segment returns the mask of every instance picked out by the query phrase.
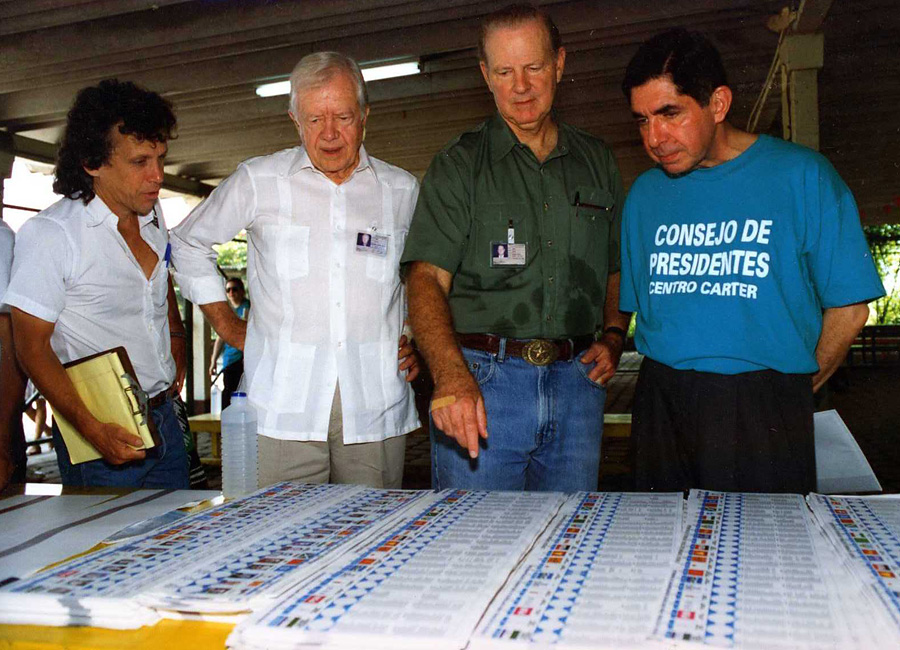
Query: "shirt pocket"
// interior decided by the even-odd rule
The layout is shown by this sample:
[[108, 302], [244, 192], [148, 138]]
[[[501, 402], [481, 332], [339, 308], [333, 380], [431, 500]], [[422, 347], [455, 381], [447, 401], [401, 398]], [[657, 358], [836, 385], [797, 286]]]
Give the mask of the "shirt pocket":
[[[477, 203], [474, 208], [474, 216], [473, 223], [475, 232], [471, 238], [474, 245], [468, 253], [469, 260], [475, 270], [482, 275], [483, 289], [501, 288], [509, 278], [527, 268], [533, 258], [536, 241], [532, 241], [530, 210], [528, 203], [518, 202]], [[514, 232], [514, 244], [526, 244], [526, 260], [524, 266], [491, 266], [492, 243], [508, 243], [508, 232], [511, 226]]]
[[292, 280], [300, 279], [309, 275], [309, 249], [310, 227], [290, 224], [280, 224], [261, 227], [261, 232], [263, 243], [263, 250], [267, 252], [273, 252], [277, 277]]
[[605, 260], [608, 256], [608, 251], [614, 215], [615, 202], [611, 193], [602, 187], [577, 186], [571, 196], [572, 214], [572, 251], [575, 256], [585, 260], [594, 259], [600, 256]]
[[316, 346], [310, 344], [288, 343], [287, 348], [267, 339], [260, 341], [248, 334], [244, 352], [247, 365], [245, 369], [251, 374], [250, 389], [251, 397], [268, 411], [276, 413], [302, 413], [307, 411], [307, 404], [309, 397], [316, 351]]
[[399, 259], [403, 249], [408, 231], [403, 230], [390, 233], [378, 232], [374, 234], [388, 236], [386, 255], [382, 256], [371, 253], [364, 253], [368, 258], [366, 262], [366, 269], [367, 277], [378, 282], [389, 282], [393, 279], [399, 279]]
[[361, 343], [359, 347], [360, 365], [362, 369], [362, 390], [365, 409], [383, 411], [391, 409], [395, 405], [408, 398], [409, 392], [405, 379], [400, 373], [397, 356], [397, 344], [394, 340]]

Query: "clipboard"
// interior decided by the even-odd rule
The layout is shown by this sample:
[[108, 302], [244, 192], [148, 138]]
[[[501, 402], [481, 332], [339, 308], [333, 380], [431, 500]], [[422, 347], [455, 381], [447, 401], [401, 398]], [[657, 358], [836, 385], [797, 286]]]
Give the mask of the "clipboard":
[[[117, 424], [143, 440], [143, 446], [138, 449], [150, 449], [161, 443], [160, 437], [150, 414], [148, 397], [139, 386], [133, 366], [124, 347], [121, 346], [63, 364], [65, 369], [77, 393], [93, 416], [102, 422]], [[64, 416], [55, 413], [55, 418], [66, 445], [72, 465], [102, 458], [100, 454]]]

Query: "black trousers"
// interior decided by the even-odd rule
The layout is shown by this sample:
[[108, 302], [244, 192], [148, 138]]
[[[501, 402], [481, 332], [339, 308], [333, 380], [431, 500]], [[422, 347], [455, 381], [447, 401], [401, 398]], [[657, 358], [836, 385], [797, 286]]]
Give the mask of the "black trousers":
[[808, 493], [816, 489], [812, 385], [810, 375], [781, 373], [769, 370], [729, 375], [675, 369], [645, 357], [641, 366], [635, 393], [632, 430], [635, 488], [640, 491], [681, 491], [693, 488], [723, 491]]
[[227, 408], [230, 404], [232, 393], [236, 391], [239, 385], [240, 380], [243, 374], [244, 368], [243, 358], [223, 368], [223, 382], [222, 409]]

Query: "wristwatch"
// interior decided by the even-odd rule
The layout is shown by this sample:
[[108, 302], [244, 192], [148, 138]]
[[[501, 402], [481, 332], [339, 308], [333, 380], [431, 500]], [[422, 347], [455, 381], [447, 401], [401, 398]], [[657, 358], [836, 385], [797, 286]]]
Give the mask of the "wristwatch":
[[611, 326], [604, 329], [603, 332], [604, 335], [608, 333], [615, 334], [620, 336], [624, 342], [627, 338], [627, 332], [623, 329], [615, 326]]

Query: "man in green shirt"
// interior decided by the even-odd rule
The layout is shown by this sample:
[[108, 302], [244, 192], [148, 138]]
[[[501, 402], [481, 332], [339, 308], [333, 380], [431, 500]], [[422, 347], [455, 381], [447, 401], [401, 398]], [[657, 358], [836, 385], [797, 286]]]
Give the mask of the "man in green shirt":
[[433, 453], [432, 477], [435, 488], [564, 490], [591, 490], [597, 487], [606, 381], [614, 374], [622, 351], [629, 316], [618, 312], [619, 233], [624, 192], [612, 153], [599, 139], [555, 120], [551, 112], [557, 84], [562, 78], [565, 56], [557, 28], [544, 12], [527, 5], [513, 5], [488, 16], [483, 25], [479, 50], [481, 69], [499, 114], [451, 142], [433, 161], [423, 183], [402, 261], [407, 266], [410, 322], [435, 381], [431, 428]]

